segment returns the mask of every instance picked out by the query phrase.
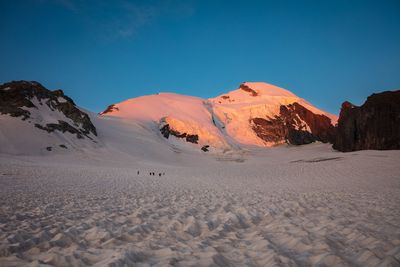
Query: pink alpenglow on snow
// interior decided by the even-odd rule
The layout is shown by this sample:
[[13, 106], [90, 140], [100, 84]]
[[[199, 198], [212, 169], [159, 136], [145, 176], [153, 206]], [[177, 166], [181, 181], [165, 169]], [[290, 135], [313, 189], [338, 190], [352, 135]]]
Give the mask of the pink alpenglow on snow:
[[[130, 99], [117, 104], [109, 106], [102, 116], [118, 117], [125, 120], [129, 120], [150, 127], [160, 127], [168, 121], [169, 127], [180, 133], [184, 133], [198, 136], [198, 144], [202, 146], [207, 145], [217, 149], [231, 149], [246, 145], [266, 147], [277, 145], [285, 142], [285, 138], [281, 138], [279, 142], [270, 142], [263, 139], [254, 131], [253, 118], [269, 119], [280, 115], [281, 106], [297, 103], [313, 113], [326, 116], [330, 119], [333, 126], [336, 122], [337, 116], [320, 110], [305, 100], [282, 88], [262, 82], [247, 82], [242, 84], [235, 90], [214, 98], [206, 99], [169, 93], [163, 93]], [[310, 128], [305, 121], [299, 118], [299, 123], [310, 132]]]

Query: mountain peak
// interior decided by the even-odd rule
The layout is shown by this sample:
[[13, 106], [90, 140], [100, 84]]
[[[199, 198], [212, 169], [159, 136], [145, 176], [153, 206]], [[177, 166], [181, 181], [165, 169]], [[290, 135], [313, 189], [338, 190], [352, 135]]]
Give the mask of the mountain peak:
[[263, 95], [270, 96], [281, 96], [292, 97], [296, 97], [293, 93], [287, 90], [274, 85], [263, 82], [245, 82], [240, 85], [239, 89], [244, 91], [247, 92], [251, 93], [252, 96], [259, 96]]
[[[318, 109], [303, 99], [283, 88], [262, 82], [243, 82], [237, 89], [220, 96], [206, 100], [196, 97], [182, 95], [171, 93], [162, 93], [134, 98], [109, 106], [101, 115], [121, 118], [135, 121], [148, 128], [158, 127], [162, 135], [175, 145], [178, 138], [202, 146], [208, 146], [214, 148], [225, 149], [235, 147], [239, 144], [266, 146], [274, 145], [287, 141], [298, 144], [317, 140], [328, 141], [326, 132], [330, 131], [337, 119], [335, 116]], [[275, 125], [285, 133], [289, 131], [276, 117], [283, 118], [285, 122], [291, 125], [291, 130], [296, 132], [303, 131], [308, 134], [299, 134], [289, 140], [286, 135], [279, 133], [271, 139], [265, 133], [271, 133], [269, 129], [265, 130], [265, 125], [269, 123], [272, 117], [276, 119]], [[320, 123], [316, 125], [311, 123], [314, 119]]]
[[244, 104], [258, 104], [256, 103], [264, 104], [262, 103], [275, 104], [284, 103], [286, 104], [294, 102], [300, 98], [288, 90], [279, 87], [274, 85], [262, 82], [243, 82], [237, 89], [216, 97], [208, 100], [217, 104], [227, 104], [231, 105]]

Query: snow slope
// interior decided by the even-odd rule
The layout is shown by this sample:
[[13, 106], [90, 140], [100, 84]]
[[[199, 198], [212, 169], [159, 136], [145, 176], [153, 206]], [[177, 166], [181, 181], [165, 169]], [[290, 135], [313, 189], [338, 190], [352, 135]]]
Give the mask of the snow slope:
[[[82, 126], [77, 124], [57, 109], [52, 109], [45, 103], [47, 99], [38, 100], [35, 96], [31, 100], [35, 107], [22, 107], [22, 109], [29, 111], [30, 115], [28, 119], [23, 120], [19, 117], [13, 117], [6, 114], [0, 114], [0, 153], [17, 154], [21, 155], [38, 154], [48, 154], [47, 148], [51, 147], [51, 151], [60, 153], [67, 152], [68, 149], [78, 150], [83, 152], [89, 149], [95, 149], [99, 147], [101, 142], [96, 136], [91, 133], [82, 138], [77, 138], [76, 134], [71, 133], [67, 131], [65, 132], [58, 131], [48, 132], [35, 126], [36, 125], [44, 126], [48, 124], [56, 124], [60, 121], [66, 122], [80, 130]], [[60, 97], [58, 101], [61, 103], [66, 100]]]
[[[100, 113], [104, 116], [115, 117], [134, 122], [145, 127], [159, 131], [162, 122], [165, 121], [176, 130], [182, 133], [195, 134], [199, 135], [199, 145], [211, 145], [215, 148], [220, 149], [228, 149], [229, 145], [224, 138], [219, 129], [214, 126], [212, 122], [212, 118], [211, 114], [204, 104], [204, 100], [197, 97], [186, 96], [172, 93], [162, 93], [154, 95], [144, 96], [127, 100], [114, 105], [112, 112]], [[175, 144], [183, 144], [187, 146], [193, 146], [190, 144], [185, 144], [172, 136], [171, 138]]]

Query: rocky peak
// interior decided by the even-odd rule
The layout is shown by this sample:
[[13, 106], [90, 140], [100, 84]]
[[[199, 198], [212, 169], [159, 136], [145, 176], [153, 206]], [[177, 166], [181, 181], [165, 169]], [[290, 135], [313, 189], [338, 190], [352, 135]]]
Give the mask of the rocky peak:
[[108, 113], [112, 113], [113, 111], [117, 111], [120, 109], [114, 104], [110, 105], [104, 110], [105, 111], [98, 113], [101, 115], [107, 114]]
[[347, 110], [355, 107], [355, 105], [354, 105], [350, 102], [346, 101], [342, 103], [341, 109], [343, 110]]
[[342, 103], [341, 107], [340, 116], [345, 116], [345, 114], [349, 112], [352, 108], [357, 107], [351, 103], [347, 101], [346, 101]]
[[353, 105], [347, 101], [343, 103], [339, 118], [336, 137], [333, 148], [343, 152], [366, 149], [376, 149], [380, 150], [395, 149], [400, 149], [400, 90], [396, 91], [387, 91], [369, 96], [364, 104], [359, 107]]
[[[87, 137], [90, 138], [89, 134], [97, 135], [96, 129], [87, 114], [78, 109], [72, 99], [65, 95], [62, 90], [51, 91], [47, 89], [39, 83], [34, 81], [14, 81], [0, 85], [0, 114], [7, 114], [14, 117], [19, 117], [23, 120], [36, 121], [35, 126], [40, 129], [50, 132], [57, 130], [63, 132], [69, 132], [76, 135], [79, 138]], [[51, 118], [51, 112], [60, 112], [64, 117], [56, 123], [51, 123], [43, 124], [43, 116], [49, 114], [42, 114], [41, 107], [48, 107]]]

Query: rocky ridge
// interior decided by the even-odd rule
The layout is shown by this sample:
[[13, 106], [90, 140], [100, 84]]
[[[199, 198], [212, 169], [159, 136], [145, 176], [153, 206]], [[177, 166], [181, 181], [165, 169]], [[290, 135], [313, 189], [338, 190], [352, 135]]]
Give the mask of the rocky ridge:
[[[97, 132], [95, 127], [86, 113], [77, 108], [73, 100], [64, 94], [62, 90], [51, 91], [47, 89], [39, 83], [34, 81], [14, 81], [0, 85], [0, 114], [6, 114], [11, 116], [20, 118], [29, 122], [33, 121], [36, 128], [50, 132], [59, 131], [63, 133], [68, 132], [75, 135], [78, 139], [86, 138], [93, 139], [92, 136], [97, 136]], [[52, 112], [65, 116], [65, 120], [55, 119], [51, 122], [46, 124], [46, 118], [50, 114], [42, 114], [41, 109], [47, 107]]]
[[343, 103], [340, 114], [338, 124], [336, 137], [333, 146], [334, 149], [344, 152], [369, 149], [380, 150], [387, 150], [400, 149], [400, 90], [396, 91], [388, 91], [371, 95], [367, 99], [365, 103], [359, 107], [354, 105], [347, 101]]

